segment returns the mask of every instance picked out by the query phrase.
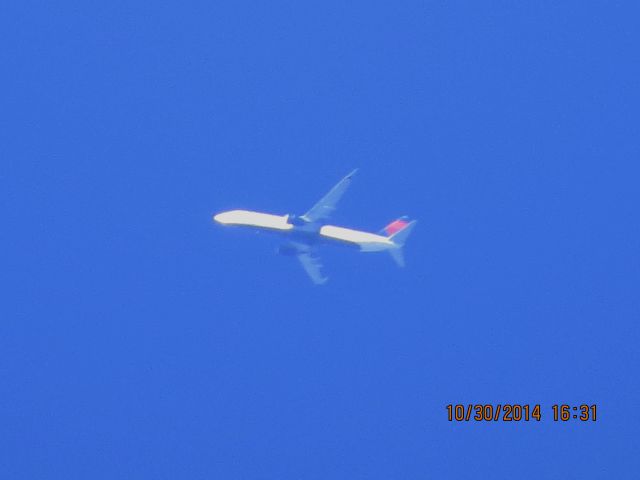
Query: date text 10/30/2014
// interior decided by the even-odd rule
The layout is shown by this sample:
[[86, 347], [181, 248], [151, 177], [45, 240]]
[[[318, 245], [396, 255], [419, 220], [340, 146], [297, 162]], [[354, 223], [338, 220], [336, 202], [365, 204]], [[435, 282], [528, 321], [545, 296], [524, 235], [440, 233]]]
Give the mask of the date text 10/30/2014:
[[[486, 422], [541, 421], [545, 416], [540, 404], [447, 404], [446, 409], [448, 421], [465, 422], [473, 421]], [[553, 404], [550, 409], [551, 418], [555, 421], [566, 422], [572, 421], [585, 422], [591, 421], [595, 422], [597, 418], [597, 406], [593, 404]]]

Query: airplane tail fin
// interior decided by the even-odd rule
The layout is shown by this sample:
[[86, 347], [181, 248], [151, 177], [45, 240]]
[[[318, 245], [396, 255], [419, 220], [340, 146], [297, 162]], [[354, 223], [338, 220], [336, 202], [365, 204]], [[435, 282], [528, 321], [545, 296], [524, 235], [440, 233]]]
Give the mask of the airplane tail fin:
[[410, 221], [407, 216], [403, 216], [387, 225], [380, 233], [388, 237], [395, 244], [399, 247], [402, 247], [417, 222], [416, 220]]
[[409, 222], [408, 217], [403, 216], [387, 225], [382, 232], [393, 242], [395, 246], [388, 250], [393, 259], [399, 267], [403, 267], [405, 265], [403, 251], [402, 249], [405, 243], [407, 238], [417, 223], [415, 220]]

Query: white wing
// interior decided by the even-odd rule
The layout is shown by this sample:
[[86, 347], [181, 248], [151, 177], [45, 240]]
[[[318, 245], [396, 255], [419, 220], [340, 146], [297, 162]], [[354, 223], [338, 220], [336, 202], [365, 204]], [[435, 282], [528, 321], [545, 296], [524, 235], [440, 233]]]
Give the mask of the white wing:
[[336, 208], [336, 205], [350, 184], [353, 176], [357, 172], [357, 168], [349, 174], [336, 185], [318, 202], [307, 212], [301, 217], [310, 222], [314, 222], [323, 219], [328, 218]]
[[313, 253], [307, 251], [296, 254], [298, 259], [308, 275], [315, 284], [324, 284], [329, 279], [322, 275], [321, 271], [322, 265], [317, 257], [312, 254]]
[[307, 244], [300, 242], [289, 242], [285, 245], [286, 251], [296, 256], [304, 270], [315, 284], [323, 284], [329, 279], [323, 275], [321, 271], [322, 265], [313, 247]]

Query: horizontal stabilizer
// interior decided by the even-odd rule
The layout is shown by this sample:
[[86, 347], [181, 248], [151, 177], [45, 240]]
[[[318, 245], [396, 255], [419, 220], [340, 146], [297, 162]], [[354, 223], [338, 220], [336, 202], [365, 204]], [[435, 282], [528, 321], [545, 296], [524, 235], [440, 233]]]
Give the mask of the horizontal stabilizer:
[[384, 231], [389, 233], [388, 238], [394, 243], [394, 247], [388, 250], [393, 259], [399, 267], [404, 267], [405, 264], [403, 251], [403, 247], [409, 235], [417, 222], [416, 220], [410, 221], [405, 217], [401, 217], [400, 219], [396, 220], [387, 226]]
[[405, 265], [403, 249], [400, 247], [396, 248], [390, 249], [388, 251], [398, 267], [404, 267]]

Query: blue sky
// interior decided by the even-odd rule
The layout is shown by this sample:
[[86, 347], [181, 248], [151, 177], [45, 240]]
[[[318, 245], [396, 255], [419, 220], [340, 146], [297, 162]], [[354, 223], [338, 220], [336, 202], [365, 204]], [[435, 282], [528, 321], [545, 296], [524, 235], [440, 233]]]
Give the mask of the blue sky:
[[[154, 479], [635, 478], [639, 469], [639, 261], [637, 8], [633, 2], [303, 2], [64, 2], [17, 2], [2, 6], [0, 188], [2, 195], [0, 338], [0, 477], [13, 479], [128, 478]], [[337, 224], [375, 231], [403, 213], [420, 220], [406, 247], [407, 268], [399, 271], [387, 255], [362, 255], [333, 247], [322, 252], [329, 284], [315, 288], [292, 259], [276, 255], [274, 238], [213, 226], [210, 214], [232, 207], [301, 214], [355, 166], [361, 169], [333, 219]], [[543, 418], [539, 423], [451, 423], [446, 420], [447, 403], [541, 403]], [[553, 422], [551, 404], [598, 404], [596, 423]]]

